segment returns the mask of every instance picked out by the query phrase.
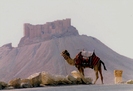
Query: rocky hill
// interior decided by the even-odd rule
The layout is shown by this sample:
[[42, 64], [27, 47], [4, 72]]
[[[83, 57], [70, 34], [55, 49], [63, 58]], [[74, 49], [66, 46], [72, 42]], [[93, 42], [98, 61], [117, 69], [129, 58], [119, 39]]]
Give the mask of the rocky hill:
[[[14, 48], [10, 45], [12, 44], [7, 44], [1, 47], [0, 48], [0, 80], [3, 81], [7, 82], [12, 79], [15, 78], [26, 78], [31, 74], [43, 71], [50, 72], [48, 73], [59, 75], [65, 75], [65, 76], [71, 73], [71, 71], [76, 70], [76, 68], [72, 66], [69, 65], [60, 54], [65, 49], [69, 51], [71, 55], [72, 58], [74, 58], [78, 52], [82, 50], [83, 49], [92, 51], [95, 50], [97, 57], [98, 55], [105, 64], [107, 68], [107, 72], [103, 70], [104, 82], [106, 84], [114, 83], [114, 74], [113, 74], [115, 69], [119, 69], [123, 70], [123, 80], [128, 80], [133, 78], [133, 59], [128, 58], [121, 55], [109, 48], [107, 46], [97, 39], [93, 37], [85, 35], [79, 35], [77, 30], [76, 29], [76, 28], [71, 25], [71, 21], [70, 19], [66, 19], [64, 20], [59, 20], [52, 22], [47, 23], [42, 25], [38, 25], [24, 24], [24, 36], [20, 41], [19, 46]], [[95, 78], [95, 74], [93, 70], [91, 69], [86, 69], [85, 71], [85, 75], [88, 76]], [[100, 80], [98, 80], [98, 83], [100, 83]]]

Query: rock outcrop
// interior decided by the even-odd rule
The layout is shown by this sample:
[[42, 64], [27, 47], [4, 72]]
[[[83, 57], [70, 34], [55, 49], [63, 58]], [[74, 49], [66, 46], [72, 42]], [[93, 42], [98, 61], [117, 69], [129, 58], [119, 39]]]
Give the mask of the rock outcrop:
[[54, 38], [59, 38], [63, 36], [64, 38], [64, 36], [77, 35], [79, 34], [75, 27], [71, 26], [71, 21], [70, 19], [66, 19], [64, 20], [59, 20], [52, 22], [47, 22], [46, 24], [38, 25], [34, 25], [27, 23], [24, 24], [24, 37], [23, 37], [18, 45], [19, 47], [22, 46], [31, 44], [40, 42]]
[[6, 44], [1, 47], [0, 48], [0, 60], [7, 55], [8, 55], [9, 52], [13, 49], [12, 44], [13, 43], [9, 43], [7, 44]]
[[14, 48], [12, 47], [12, 43], [9, 43], [2, 46], [2, 47], [10, 49]]

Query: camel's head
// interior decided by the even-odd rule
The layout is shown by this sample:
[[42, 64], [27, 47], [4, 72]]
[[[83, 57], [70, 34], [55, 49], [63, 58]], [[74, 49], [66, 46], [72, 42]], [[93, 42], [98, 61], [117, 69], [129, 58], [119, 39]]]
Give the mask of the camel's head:
[[69, 52], [66, 50], [64, 50], [64, 52], [63, 50], [61, 54], [68, 63], [69, 64], [73, 66], [75, 65], [75, 62], [74, 61], [70, 56]]
[[61, 55], [65, 58], [63, 59], [67, 59], [70, 58], [70, 55], [68, 51], [67, 50], [63, 50], [65, 51], [62, 51]]

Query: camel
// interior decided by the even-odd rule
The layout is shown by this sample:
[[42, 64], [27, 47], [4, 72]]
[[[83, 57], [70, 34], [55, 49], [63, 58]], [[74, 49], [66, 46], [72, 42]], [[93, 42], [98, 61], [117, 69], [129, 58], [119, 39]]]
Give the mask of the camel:
[[[73, 60], [71, 57], [68, 51], [66, 50], [64, 50], [64, 52], [63, 50], [61, 54], [67, 62], [69, 64], [76, 67], [80, 73], [84, 76], [84, 69], [87, 68], [93, 68], [89, 65], [87, 65], [77, 64], [77, 60], [80, 64], [81, 63], [85, 60], [81, 54], [81, 51]], [[94, 62], [93, 61], [96, 59], [93, 59], [95, 57], [93, 56], [97, 57], [98, 61], [97, 59], [97, 63], [96, 61], [95, 63], [96, 64], [92, 65], [95, 72], [95, 76], [96, 76], [94, 83], [95, 84], [96, 84], [96, 80], [97, 81], [99, 77], [98, 72], [100, 73], [101, 78], [101, 82], [103, 85], [103, 78], [101, 64], [103, 65], [105, 71], [106, 70], [107, 70], [103, 61], [101, 59], [100, 61], [100, 57], [99, 59], [95, 54], [95, 53], [94, 51], [92, 57], [91, 55], [92, 59], [92, 60], [93, 64]]]

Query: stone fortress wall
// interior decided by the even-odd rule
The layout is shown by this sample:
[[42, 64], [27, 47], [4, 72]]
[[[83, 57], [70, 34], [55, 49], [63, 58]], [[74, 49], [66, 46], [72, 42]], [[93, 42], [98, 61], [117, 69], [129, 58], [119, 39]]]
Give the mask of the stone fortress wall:
[[54, 22], [47, 22], [46, 24], [42, 24], [34, 25], [27, 23], [24, 24], [24, 36], [25, 37], [21, 38], [19, 45], [18, 43], [18, 46], [22, 46], [35, 43], [51, 39], [55, 37], [60, 38], [58, 37], [64, 36], [77, 35], [79, 34], [75, 27], [74, 28], [71, 24], [71, 19], [67, 18], [67, 19], [52, 21]]
[[71, 20], [70, 19], [66, 19], [64, 20], [59, 20], [52, 22], [47, 22], [46, 24], [40, 25], [34, 25], [27, 23], [24, 24], [24, 36], [32, 38], [41, 36], [41, 37], [45, 36], [45, 34], [49, 33], [49, 34], [54, 31], [59, 31], [57, 32], [62, 31], [63, 28], [67, 28], [71, 26]]

